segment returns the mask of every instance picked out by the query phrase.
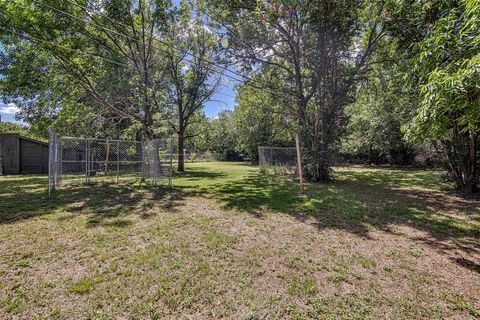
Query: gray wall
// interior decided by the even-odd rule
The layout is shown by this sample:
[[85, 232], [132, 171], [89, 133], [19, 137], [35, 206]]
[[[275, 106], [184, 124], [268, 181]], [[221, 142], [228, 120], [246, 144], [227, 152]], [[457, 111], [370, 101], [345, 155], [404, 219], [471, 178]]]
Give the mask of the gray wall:
[[23, 139], [20, 137], [19, 141], [20, 143], [20, 173], [24, 174], [39, 173], [48, 173], [48, 147], [38, 143]]
[[6, 174], [18, 174], [20, 171], [20, 167], [19, 154], [20, 156], [19, 147], [19, 136], [16, 134], [0, 134], [0, 149], [2, 161], [3, 173]]
[[0, 134], [0, 154], [3, 164], [3, 174], [15, 174], [48, 173], [48, 145], [39, 141], [34, 140], [20, 136], [17, 134]]

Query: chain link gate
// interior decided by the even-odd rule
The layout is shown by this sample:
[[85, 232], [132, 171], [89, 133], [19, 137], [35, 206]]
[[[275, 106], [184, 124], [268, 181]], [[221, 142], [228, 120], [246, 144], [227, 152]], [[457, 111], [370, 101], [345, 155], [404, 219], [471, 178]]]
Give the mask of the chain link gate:
[[159, 139], [150, 140], [144, 143], [143, 148], [143, 166], [142, 171], [145, 178], [151, 178], [153, 185], [165, 185], [172, 186], [173, 162], [174, 151], [173, 150], [173, 137], [169, 140]]
[[276, 174], [287, 175], [298, 175], [297, 160], [297, 155], [295, 147], [274, 147], [258, 146], [259, 162], [259, 166], [261, 170], [269, 172]]
[[49, 129], [49, 194], [61, 185], [80, 183], [113, 182], [134, 180], [148, 181], [155, 185], [162, 185], [172, 187], [173, 139], [155, 139], [144, 142], [121, 140], [85, 138], [75, 137], [57, 137], [53, 131]]

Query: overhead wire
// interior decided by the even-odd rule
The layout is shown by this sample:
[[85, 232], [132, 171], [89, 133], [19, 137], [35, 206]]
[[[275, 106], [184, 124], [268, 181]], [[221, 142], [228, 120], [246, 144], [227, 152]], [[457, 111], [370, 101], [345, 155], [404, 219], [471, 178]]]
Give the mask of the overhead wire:
[[[251, 83], [255, 81], [255, 80], [230, 69], [219, 65], [212, 62], [207, 59], [196, 56], [189, 54], [197, 59], [201, 59], [216, 67], [240, 76], [245, 80], [247, 80], [247, 83], [241, 80], [221, 72], [220, 72], [214, 68], [210, 68], [210, 70], [232, 80], [239, 82], [257, 89], [268, 90], [273, 93], [284, 95], [285, 94], [283, 91], [275, 90], [271, 88], [260, 87]], [[138, 42], [141, 40], [103, 26], [99, 24], [77, 16], [37, 0], [31, 0], [34, 2], [50, 9], [74, 19], [85, 22], [86, 24], [95, 26], [113, 34]], [[181, 50], [170, 44], [160, 39], [154, 38], [156, 40], [177, 51]], [[166, 54], [170, 54], [170, 52], [156, 46], [152, 46], [153, 49], [157, 50]], [[89, 9], [81, 5], [74, 3], [68, 0], [66, 1], [84, 9]], [[186, 62], [193, 63], [188, 58], [182, 57]], [[107, 18], [114, 22], [120, 24], [122, 24], [108, 17]], [[107, 17], [101, 13], [98, 14]], [[291, 98], [286, 96], [287, 98]]]
[[[120, 62], [106, 58], [102, 56], [96, 55], [80, 49], [69, 48], [69, 47], [62, 45], [43, 39], [38, 38], [31, 35], [27, 32], [22, 29], [23, 33], [5, 28], [0, 25], [0, 29], [12, 34], [15, 34], [23, 38], [31, 41], [36, 43], [40, 42], [45, 43], [49, 45], [69, 51], [73, 52], [77, 52], [81, 54], [97, 58], [120, 66], [131, 67], [131, 65]], [[141, 71], [138, 67], [134, 66], [132, 67], [138, 70]]]
[[[167, 41], [157, 38], [153, 38], [154, 40], [159, 42], [179, 52], [183, 51], [196, 58], [200, 60], [204, 61], [221, 69], [229, 72], [250, 81], [253, 81], [253, 79], [236, 71], [232, 70], [228, 68], [215, 63], [207, 59], [190, 52], [189, 50], [182, 49], [167, 42]], [[108, 16], [103, 13], [97, 9], [90, 8], [82, 5], [70, 0], [64, 0], [78, 7], [87, 11], [94, 10], [98, 14], [106, 18], [115, 24], [123, 26], [129, 28], [131, 27]]]

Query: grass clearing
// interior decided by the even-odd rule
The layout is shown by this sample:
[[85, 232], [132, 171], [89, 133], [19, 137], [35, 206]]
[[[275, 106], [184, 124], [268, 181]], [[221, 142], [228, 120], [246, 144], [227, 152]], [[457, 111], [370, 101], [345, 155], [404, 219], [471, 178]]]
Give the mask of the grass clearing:
[[213, 319], [322, 319], [343, 318], [347, 319], [476, 318], [480, 314], [480, 201], [448, 191], [439, 171], [344, 167], [335, 169], [337, 180], [329, 184], [306, 185], [306, 195], [299, 195], [295, 184], [281, 177], [261, 175], [256, 167], [237, 163], [213, 162], [187, 164], [187, 171], [174, 177], [174, 190], [156, 190], [146, 185], [132, 184], [64, 187], [51, 200], [46, 196], [46, 176], [0, 177], [0, 318], [50, 318]]

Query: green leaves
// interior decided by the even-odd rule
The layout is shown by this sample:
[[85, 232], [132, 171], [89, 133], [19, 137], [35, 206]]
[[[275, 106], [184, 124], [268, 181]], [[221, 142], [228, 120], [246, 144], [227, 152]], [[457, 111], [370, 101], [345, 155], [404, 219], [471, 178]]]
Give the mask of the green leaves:
[[[93, 3], [85, 0], [65, 1], [55, 0], [28, 1], [24, 0], [2, 1], [0, 3], [0, 24], [4, 29], [0, 29], [0, 39], [3, 51], [0, 67], [0, 94], [7, 100], [18, 102], [21, 107], [23, 119], [36, 127], [45, 129], [43, 123], [53, 123], [59, 129], [65, 129], [78, 134], [93, 135], [109, 135], [120, 136], [128, 127], [143, 123], [135, 139], [144, 135], [149, 136], [153, 135], [154, 117], [164, 102], [166, 87], [163, 56], [159, 53], [157, 41], [169, 26], [169, 18], [172, 13], [170, 0], [143, 0], [139, 1], [121, 0], [110, 0]], [[71, 126], [75, 118], [78, 126]]]
[[480, 7], [477, 1], [463, 1], [457, 10], [452, 10], [436, 22], [430, 33], [417, 47], [421, 50], [417, 55], [416, 62], [417, 68], [420, 72], [422, 101], [416, 117], [406, 128], [406, 137], [411, 140], [440, 139], [448, 138], [452, 121], [464, 128], [473, 128], [479, 125], [480, 107], [479, 109], [480, 89], [478, 84], [480, 79], [480, 39], [478, 31], [480, 20]]
[[432, 141], [437, 147], [438, 152], [443, 156], [447, 168], [457, 187], [476, 191], [480, 172], [478, 161], [479, 154], [478, 143], [480, 128], [480, 38], [479, 30], [480, 18], [480, 7], [478, 1], [464, 0], [454, 4], [450, 10], [439, 11], [425, 36], [415, 46], [416, 54], [413, 60], [422, 100], [415, 116], [404, 128], [406, 139], [410, 141]]

